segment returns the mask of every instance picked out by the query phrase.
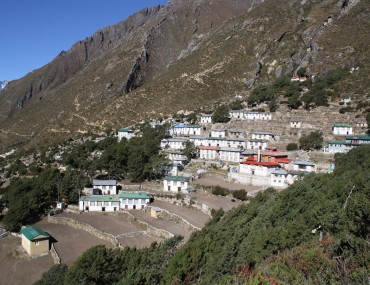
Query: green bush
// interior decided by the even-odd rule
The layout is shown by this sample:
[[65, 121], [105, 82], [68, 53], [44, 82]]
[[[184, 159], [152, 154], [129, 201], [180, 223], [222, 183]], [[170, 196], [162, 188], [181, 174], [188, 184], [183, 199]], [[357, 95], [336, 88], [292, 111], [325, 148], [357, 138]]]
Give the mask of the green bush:
[[229, 109], [226, 105], [222, 105], [215, 109], [215, 110], [212, 116], [212, 122], [215, 123], [225, 123], [230, 121], [229, 110]]
[[298, 146], [297, 143], [288, 143], [286, 147], [287, 152], [288, 151], [291, 151], [298, 150]]
[[247, 196], [247, 192], [243, 189], [239, 189], [241, 190], [236, 190], [232, 191], [232, 194], [235, 199], [240, 199], [238, 200], [244, 201], [248, 199]]
[[230, 194], [230, 190], [219, 186], [214, 186], [212, 189], [212, 194], [215, 195], [226, 196]]
[[310, 133], [310, 134], [302, 136], [299, 141], [300, 147], [302, 149], [306, 151], [313, 150], [318, 150], [322, 148], [323, 141], [323, 137], [321, 132], [317, 131], [314, 131]]

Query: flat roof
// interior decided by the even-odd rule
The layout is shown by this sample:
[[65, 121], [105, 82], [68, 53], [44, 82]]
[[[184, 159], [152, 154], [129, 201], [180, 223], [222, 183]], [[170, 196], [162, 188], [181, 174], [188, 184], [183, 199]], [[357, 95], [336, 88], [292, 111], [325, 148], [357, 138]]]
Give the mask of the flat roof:
[[288, 171], [284, 170], [275, 170], [271, 172], [272, 174], [287, 175], [288, 173]]
[[225, 148], [220, 148], [220, 151], [226, 151], [237, 152], [241, 152], [241, 149], [237, 148], [233, 148], [223, 147]]
[[217, 150], [221, 149], [217, 146], [205, 146], [202, 145], [198, 146], [198, 149], [205, 150]]
[[263, 134], [274, 135], [274, 133], [270, 132], [259, 131], [255, 131], [251, 133], [254, 134]]
[[346, 140], [370, 140], [370, 136], [346, 136]]
[[316, 165], [312, 162], [310, 161], [296, 160], [298, 161], [294, 161], [294, 164], [301, 165], [312, 166]]
[[129, 128], [122, 128], [118, 130], [120, 131], [118, 132], [126, 132], [133, 133], [134, 131]]
[[165, 141], [170, 142], [184, 142], [188, 140], [184, 138], [168, 138], [166, 139], [162, 139], [161, 142], [167, 142]]
[[338, 124], [334, 124], [333, 127], [352, 127], [352, 125], [351, 124], [339, 123]]

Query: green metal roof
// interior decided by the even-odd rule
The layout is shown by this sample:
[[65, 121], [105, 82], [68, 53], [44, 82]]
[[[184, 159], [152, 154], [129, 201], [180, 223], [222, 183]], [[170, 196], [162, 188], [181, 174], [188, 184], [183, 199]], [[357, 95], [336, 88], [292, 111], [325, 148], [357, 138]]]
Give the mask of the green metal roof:
[[120, 199], [149, 199], [152, 197], [149, 194], [145, 193], [121, 193], [119, 196]]
[[117, 195], [93, 195], [89, 196], [82, 196], [80, 199], [80, 201], [105, 202], [119, 202], [119, 199]]
[[21, 230], [21, 232], [28, 240], [32, 241], [38, 239], [39, 236], [39, 239], [49, 238], [50, 237], [47, 233], [40, 229], [32, 226], [27, 226]]
[[370, 136], [346, 136], [346, 140], [370, 140]]
[[352, 125], [350, 124], [346, 124], [342, 123], [340, 124], [334, 124], [333, 127], [352, 127]]
[[347, 144], [346, 141], [338, 141], [332, 140], [327, 142], [329, 143], [327, 144], [342, 144], [340, 145], [344, 144]]
[[128, 132], [132, 133], [134, 131], [129, 128], [122, 128], [118, 130], [120, 131], [118, 132]]
[[190, 181], [190, 177], [180, 176], [168, 176], [164, 179], [172, 181], [179, 181], [188, 182]]

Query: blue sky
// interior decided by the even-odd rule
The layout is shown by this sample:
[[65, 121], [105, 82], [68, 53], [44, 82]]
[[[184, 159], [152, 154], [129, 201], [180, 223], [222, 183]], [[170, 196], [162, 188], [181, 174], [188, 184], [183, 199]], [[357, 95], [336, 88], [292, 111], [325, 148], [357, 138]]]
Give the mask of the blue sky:
[[41, 67], [49, 62], [63, 50], [68, 50], [74, 43], [91, 35], [100, 28], [111, 25], [123, 20], [129, 16], [145, 7], [151, 7], [160, 4], [166, 4], [168, 0], [64, 0], [60, 1], [50, 0], [2, 0], [0, 4], [0, 81], [17, 79], [22, 77], [33, 70]]

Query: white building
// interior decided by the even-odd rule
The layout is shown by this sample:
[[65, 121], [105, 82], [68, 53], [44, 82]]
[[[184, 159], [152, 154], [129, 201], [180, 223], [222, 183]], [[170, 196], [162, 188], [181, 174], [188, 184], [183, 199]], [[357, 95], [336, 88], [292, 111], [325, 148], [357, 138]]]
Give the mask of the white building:
[[128, 128], [122, 128], [118, 130], [118, 138], [120, 142], [123, 139], [121, 138], [126, 138], [128, 140], [135, 136], [134, 131]]
[[215, 129], [211, 130], [211, 137], [218, 138], [225, 138], [226, 136], [226, 130], [224, 129]]
[[212, 123], [212, 114], [201, 114], [200, 117], [200, 123], [203, 124], [208, 124]]
[[272, 117], [271, 113], [265, 112], [245, 112], [245, 118], [248, 120], [271, 120], [272, 118]]
[[202, 146], [198, 146], [199, 156], [200, 159], [211, 160], [215, 160], [219, 158], [219, 149], [221, 149], [217, 146], [204, 146], [200, 145]]
[[251, 133], [252, 135], [252, 139], [267, 140], [272, 140], [270, 139], [274, 138], [274, 133], [270, 132], [253, 132]]
[[356, 124], [357, 127], [362, 128], [367, 128], [368, 126], [367, 122], [365, 121], [357, 121]]
[[302, 120], [294, 119], [293, 118], [290, 122], [290, 127], [293, 128], [301, 128], [302, 126]]
[[307, 172], [316, 172], [316, 164], [310, 161], [304, 161], [298, 160], [293, 162], [293, 170]]
[[228, 137], [231, 138], [244, 138], [244, 131], [239, 129], [229, 129], [228, 131], [227, 129]]
[[221, 161], [236, 162], [240, 162], [240, 158], [241, 150], [240, 148], [220, 148], [219, 153], [219, 158]]
[[266, 150], [268, 142], [268, 140], [260, 139], [251, 139], [247, 141], [247, 149], [255, 149]]
[[275, 170], [271, 172], [271, 186], [276, 187], [283, 187], [287, 186], [287, 183], [288, 171], [284, 170]]
[[164, 191], [176, 192], [180, 192], [185, 191], [188, 189], [188, 184], [190, 180], [190, 177], [178, 176], [166, 176], [164, 180]]
[[94, 195], [90, 196], [82, 196], [79, 201], [79, 211], [89, 211], [108, 212], [112, 212], [119, 211], [120, 207], [120, 201], [118, 196], [116, 195]]
[[244, 110], [230, 110], [229, 113], [230, 118], [233, 120], [245, 120]]
[[164, 139], [161, 141], [161, 145], [160, 145], [162, 149], [173, 149], [180, 150], [184, 149], [186, 144], [187, 140], [186, 138], [167, 138], [169, 139]]
[[280, 166], [278, 163], [270, 162], [247, 161], [246, 161], [240, 163], [240, 167], [239, 171], [241, 174], [245, 174], [258, 176], [265, 177], [270, 177], [272, 172], [272, 171], [276, 170], [280, 168]]
[[141, 210], [147, 207], [147, 206], [150, 202], [150, 195], [149, 195], [145, 193], [128, 193], [122, 192], [119, 196], [120, 205], [120, 209], [129, 210]]
[[334, 124], [332, 128], [332, 133], [335, 135], [343, 136], [348, 135], [352, 135], [353, 131], [352, 126], [349, 124]]
[[177, 124], [170, 128], [170, 135], [173, 136], [188, 136], [201, 135], [201, 127], [197, 125], [183, 124]]
[[180, 164], [184, 165], [187, 163], [187, 159], [186, 157], [181, 150], [171, 149], [167, 149], [169, 150], [164, 150], [163, 152], [169, 160], [171, 160], [175, 165]]
[[332, 153], [346, 153], [353, 148], [351, 144], [346, 142], [347, 141], [334, 141], [334, 140], [328, 142], [328, 146], [326, 150], [327, 152]]
[[117, 186], [117, 181], [115, 180], [98, 180], [94, 179], [93, 182], [93, 192], [95, 192], [97, 190], [101, 190], [101, 194], [104, 195], [115, 195], [118, 193]]

